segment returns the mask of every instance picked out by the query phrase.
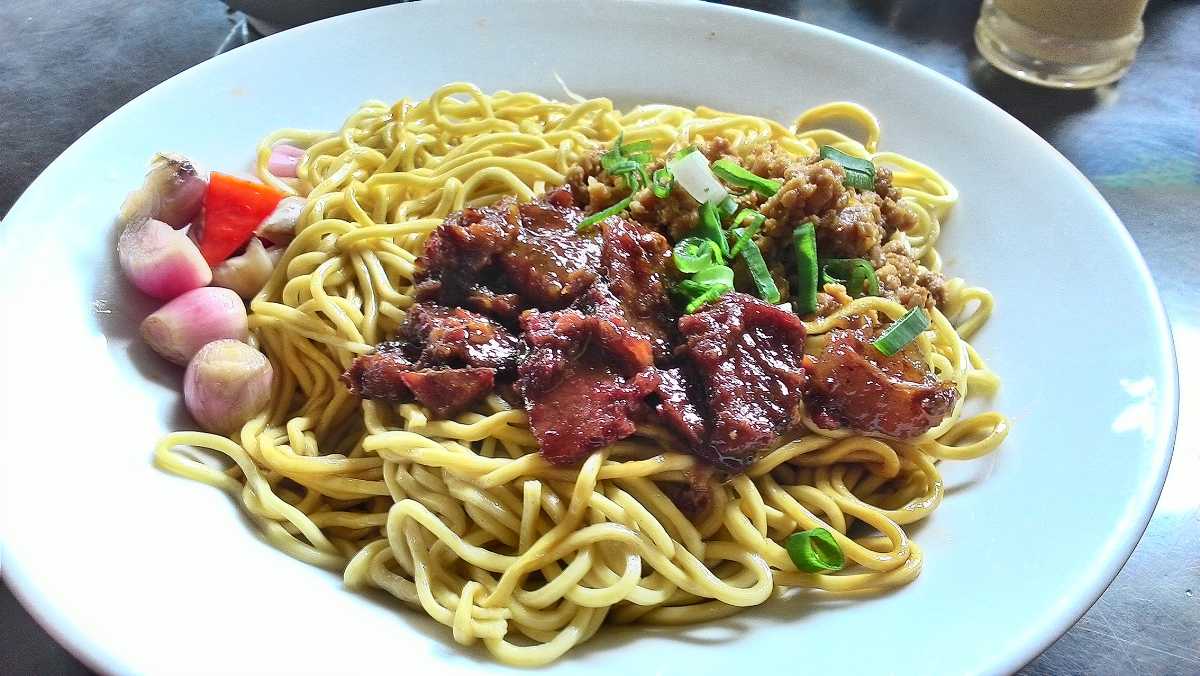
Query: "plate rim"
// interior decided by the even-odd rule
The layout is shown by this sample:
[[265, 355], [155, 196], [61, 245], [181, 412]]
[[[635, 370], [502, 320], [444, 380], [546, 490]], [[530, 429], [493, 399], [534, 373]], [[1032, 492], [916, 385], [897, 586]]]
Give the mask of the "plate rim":
[[[1124, 501], [1121, 522], [1125, 528], [1115, 540], [1110, 537], [1103, 551], [1105, 565], [1091, 565], [1082, 586], [1088, 591], [1046, 609], [1026, 633], [1038, 636], [1012, 651], [978, 666], [1012, 673], [1033, 660], [1067, 632], [1105, 592], [1127, 562], [1146, 531], [1163, 489], [1175, 447], [1180, 407], [1178, 359], [1169, 317], [1143, 255], [1123, 222], [1093, 183], [1061, 152], [1018, 119], [976, 91], [946, 75], [902, 55], [838, 31], [799, 20], [750, 9], [685, 0], [605, 0], [613, 6], [656, 5], [680, 11], [724, 13], [802, 31], [811, 31], [836, 41], [847, 41], [875, 57], [924, 78], [933, 77], [940, 85], [997, 113], [1013, 128], [1046, 151], [1081, 184], [1112, 223], [1121, 249], [1130, 257], [1139, 283], [1149, 298], [1147, 308], [1159, 338], [1154, 353], [1164, 366], [1163, 394], [1156, 408], [1155, 421], [1165, 423], [1159, 443], [1153, 444], [1151, 458], [1157, 465], [1138, 480], [1132, 497]], [[53, 159], [21, 193], [0, 223], [0, 245], [6, 244], [13, 229], [9, 220], [55, 167], [105, 129], [112, 120], [182, 82], [231, 59], [230, 54], [239, 53], [239, 60], [256, 50], [272, 48], [278, 35], [296, 39], [299, 35], [366, 14], [403, 13], [411, 7], [470, 5], [469, 0], [426, 0], [421, 3], [398, 3], [339, 15], [286, 30], [204, 60], [151, 87], [100, 120]], [[128, 668], [104, 647], [73, 626], [69, 616], [45, 601], [49, 595], [26, 572], [23, 562], [4, 556], [6, 535], [0, 531], [0, 559], [7, 558], [0, 574], [17, 600], [48, 634], [86, 666], [102, 673], [121, 673]], [[0, 247], [0, 261], [12, 254], [10, 246]], [[537, 0], [516, 0], [515, 4], [537, 6]], [[488, 12], [497, 6], [488, 4]]]

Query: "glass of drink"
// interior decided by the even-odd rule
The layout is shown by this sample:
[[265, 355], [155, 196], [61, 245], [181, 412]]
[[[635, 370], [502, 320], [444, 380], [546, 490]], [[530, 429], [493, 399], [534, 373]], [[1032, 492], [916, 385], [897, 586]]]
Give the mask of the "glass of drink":
[[1142, 15], [1148, 0], [984, 0], [974, 36], [977, 47], [985, 58], [997, 68], [1019, 79], [1046, 86], [1068, 89], [1096, 87], [1119, 79], [1130, 67], [1143, 37]]

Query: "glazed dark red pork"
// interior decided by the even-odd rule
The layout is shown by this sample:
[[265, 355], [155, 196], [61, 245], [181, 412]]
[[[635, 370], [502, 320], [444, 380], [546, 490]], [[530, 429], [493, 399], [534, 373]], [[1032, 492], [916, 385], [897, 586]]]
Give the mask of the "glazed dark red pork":
[[815, 359], [805, 400], [810, 416], [817, 425], [827, 429], [842, 427], [899, 438], [917, 437], [940, 423], [953, 409], [958, 393], [951, 383], [939, 381], [910, 350], [887, 357], [868, 344], [869, 337], [860, 331], [838, 330], [831, 333], [826, 347]]
[[505, 280], [528, 305], [541, 309], [557, 309], [565, 307], [589, 287], [596, 278], [600, 260], [600, 242], [595, 238], [580, 235], [575, 231], [584, 214], [574, 206], [569, 189], [561, 188], [546, 194], [541, 200], [522, 204], [518, 207], [520, 227], [515, 238], [500, 260]]
[[501, 325], [482, 315], [463, 309], [418, 302], [412, 306], [399, 330], [401, 340], [385, 342], [378, 346], [376, 353], [357, 357], [341, 378], [353, 393], [363, 398], [400, 402], [418, 401], [429, 409], [435, 417], [446, 418], [460, 413], [479, 401], [493, 389], [497, 375], [512, 377], [520, 347], [519, 340]]
[[622, 313], [631, 327], [648, 338], [654, 346], [656, 358], [661, 364], [671, 358], [676, 313], [668, 293], [672, 273], [675, 269], [672, 261], [671, 247], [665, 237], [634, 222], [612, 216], [601, 224], [601, 264], [607, 288], [620, 304]]
[[417, 367], [439, 366], [492, 368], [502, 372], [514, 371], [520, 348], [520, 341], [503, 326], [483, 315], [460, 308], [450, 308], [434, 304], [418, 303], [411, 307], [400, 330], [416, 360]]
[[445, 367], [417, 368], [404, 356], [399, 343], [383, 343], [376, 353], [357, 357], [341, 378], [353, 394], [362, 398], [400, 403], [416, 401], [427, 407], [436, 418], [448, 418], [464, 411], [487, 395], [493, 389], [496, 370], [491, 368], [449, 368]]
[[377, 352], [357, 357], [341, 377], [342, 381], [354, 395], [367, 399], [374, 399], [397, 402], [412, 401], [412, 394], [403, 380], [402, 376], [415, 368], [413, 364], [403, 353], [401, 343], [385, 343], [377, 346]]
[[649, 341], [633, 332], [621, 320], [588, 315], [575, 308], [556, 312], [527, 312], [521, 316], [522, 337], [531, 350], [518, 368], [518, 386], [525, 398], [531, 428], [544, 457], [556, 464], [571, 464], [583, 459], [591, 452], [633, 434], [637, 421], [649, 413], [646, 399], [659, 385], [659, 377], [653, 366], [653, 352]]
[[477, 285], [468, 290], [464, 303], [469, 309], [489, 316], [498, 318], [511, 324], [515, 322], [524, 306], [518, 294], [509, 292], [498, 292], [482, 285]]
[[436, 300], [447, 305], [460, 305], [479, 281], [489, 275], [499, 256], [511, 248], [516, 239], [519, 228], [514, 200], [503, 199], [490, 207], [470, 208], [451, 214], [427, 239], [422, 255], [416, 260], [417, 297], [422, 300]]
[[695, 377], [682, 368], [660, 369], [660, 384], [656, 392], [658, 400], [655, 410], [664, 423], [691, 449], [700, 448], [707, 438], [708, 433], [704, 415], [698, 404], [703, 400], [695, 384]]
[[416, 264], [417, 297], [422, 300], [435, 300], [446, 305], [465, 306], [505, 320], [514, 320], [522, 308], [531, 307], [550, 310], [564, 308], [588, 288], [600, 270], [600, 240], [593, 236], [582, 236], [575, 231], [584, 214], [575, 207], [569, 190], [562, 188], [547, 193], [537, 200], [518, 205], [512, 199], [504, 199], [489, 207], [469, 209], [453, 214], [432, 234]]
[[801, 363], [805, 333], [803, 325], [797, 316], [743, 293], [731, 292], [693, 314], [681, 317], [678, 327], [685, 342], [683, 350], [698, 373], [707, 401], [711, 424], [709, 441], [697, 450], [702, 457], [727, 470], [739, 471], [753, 461], [755, 452], [770, 444], [775, 438], [798, 421], [805, 376]]
[[475, 368], [444, 368], [426, 369], [402, 373], [400, 377], [404, 384], [412, 393], [416, 400], [429, 409], [435, 418], [449, 418], [462, 412], [491, 392], [494, 386], [495, 370], [490, 368]]

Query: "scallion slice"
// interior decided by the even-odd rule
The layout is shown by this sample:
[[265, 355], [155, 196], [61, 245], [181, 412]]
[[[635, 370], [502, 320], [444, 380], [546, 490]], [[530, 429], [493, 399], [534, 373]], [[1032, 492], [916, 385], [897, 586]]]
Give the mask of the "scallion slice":
[[794, 309], [797, 314], [806, 315], [816, 311], [818, 280], [818, 263], [816, 251], [815, 226], [811, 221], [806, 221], [795, 228], [793, 232], [793, 241], [797, 272], [797, 284], [791, 295]]
[[719, 249], [715, 243], [708, 239], [700, 237], [692, 236], [679, 241], [673, 249], [673, 256], [676, 266], [681, 272], [690, 274], [698, 272], [710, 266], [723, 264], [724, 260]]
[[718, 210], [722, 218], [733, 215], [737, 210], [738, 206], [737, 202], [730, 196], [727, 196], [717, 204]]
[[743, 238], [747, 241], [740, 253], [743, 258], [760, 297], [768, 303], [775, 304], [780, 302], [781, 295], [763, 258], [761, 251], [756, 243], [748, 237], [746, 229], [736, 229], [732, 231], [738, 236], [740, 243]]
[[697, 146], [692, 145], [684, 148], [680, 150], [674, 155], [673, 160], [678, 160], [698, 150]]
[[755, 210], [746, 208], [738, 212], [732, 224], [733, 227], [740, 227], [745, 222], [749, 222], [752, 228], [759, 228], [765, 222], [766, 218], [763, 214]]
[[634, 169], [638, 166], [637, 162], [629, 158], [607, 154], [601, 156], [601, 165], [604, 170], [610, 174], [615, 175], [620, 175], [628, 172]]
[[730, 160], [721, 159], [712, 163], [711, 167], [715, 175], [727, 183], [752, 190], [768, 197], [775, 195], [782, 185], [780, 181], [760, 177]]
[[823, 528], [816, 528], [811, 530], [794, 533], [785, 541], [785, 548], [794, 564], [800, 571], [808, 573], [818, 573], [841, 570], [845, 564], [845, 555], [831, 533]]
[[608, 151], [603, 154], [600, 159], [602, 168], [611, 175], [621, 177], [633, 192], [637, 192], [650, 184], [650, 178], [645, 166], [653, 160], [650, 152], [652, 145], [649, 139], [630, 144], [623, 144], [623, 132], [621, 132]]
[[930, 323], [928, 316], [921, 307], [911, 309], [897, 321], [892, 324], [879, 338], [872, 343], [877, 350], [886, 356], [892, 356], [901, 350], [914, 340], [918, 335], [929, 327]]
[[751, 238], [756, 235], [765, 221], [765, 216], [757, 211], [750, 209], [742, 209], [733, 220], [732, 227], [737, 228], [744, 222], [749, 222], [749, 224], [735, 242], [730, 251], [730, 256], [733, 257], [737, 255]]
[[[644, 164], [638, 164], [636, 171], [636, 175], [640, 178], [640, 183], [630, 185], [632, 191], [636, 192], [651, 185], [651, 177]], [[626, 180], [629, 180], [627, 175]]]
[[664, 166], [653, 173], [651, 183], [652, 190], [656, 197], [661, 198], [665, 198], [671, 193], [674, 181], [674, 177], [670, 169]]
[[709, 290], [710, 287], [697, 283], [690, 279], [685, 279], [677, 284], [674, 289], [678, 294], [688, 301], [692, 300]]
[[706, 202], [701, 206], [699, 223], [694, 234], [712, 241], [716, 243], [723, 257], [729, 259], [729, 246], [722, 225], [717, 205], [712, 202]]
[[615, 173], [615, 168], [626, 160], [622, 151], [623, 137], [623, 131], [618, 134], [617, 139], [613, 142], [608, 150], [600, 156], [600, 162], [603, 169], [611, 174]]
[[631, 153], [626, 155], [627, 158], [636, 162], [641, 165], [645, 165], [650, 164], [653, 160], [653, 156], [649, 150], [646, 151]]
[[872, 174], [866, 174], [858, 172], [850, 172], [848, 171], [843, 181], [844, 185], [862, 190], [874, 190], [875, 182]]
[[[853, 297], [860, 297], [864, 295], [879, 296], [879, 284], [874, 268], [869, 261], [859, 258], [853, 259], [828, 259], [822, 263], [822, 273], [825, 281], [840, 284], [846, 287], [848, 293]], [[864, 283], [867, 288], [863, 291]]]
[[724, 265], [711, 265], [697, 272], [692, 276], [691, 281], [704, 285], [707, 287], [717, 285], [733, 287], [734, 273], [732, 269]]
[[875, 168], [873, 163], [869, 160], [852, 156], [827, 145], [820, 148], [820, 158], [834, 161], [841, 165], [845, 171], [844, 185], [864, 190], [874, 190], [875, 184]]
[[[874, 296], [880, 295], [878, 279], [874, 267], [867, 261], [860, 259], [861, 263], [855, 265], [851, 273], [849, 281], [849, 287], [855, 296], [867, 295]], [[863, 288], [865, 282], [866, 290], [864, 295]]]
[[577, 225], [576, 229], [578, 233], [585, 233], [591, 230], [593, 226], [609, 217], [620, 213], [626, 209], [632, 201], [634, 195], [629, 195], [624, 199], [601, 211], [597, 212], [586, 218]]
[[652, 142], [648, 139], [644, 139], [644, 140], [628, 144], [625, 144], [621, 146], [622, 153], [628, 156], [638, 153], [648, 153], [652, 148]]
[[695, 312], [704, 305], [718, 298], [731, 289], [731, 287], [719, 286], [712, 286], [686, 305], [686, 312], [690, 314]]
[[820, 147], [820, 157], [823, 159], [829, 159], [834, 161], [841, 165], [848, 170], [874, 174], [874, 165], [870, 160], [853, 156], [839, 150], [831, 146], [824, 145]]

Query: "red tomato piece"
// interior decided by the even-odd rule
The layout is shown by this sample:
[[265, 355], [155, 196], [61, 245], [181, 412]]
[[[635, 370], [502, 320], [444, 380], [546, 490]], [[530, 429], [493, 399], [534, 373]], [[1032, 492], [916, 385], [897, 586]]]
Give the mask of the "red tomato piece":
[[247, 242], [263, 219], [269, 216], [285, 195], [268, 186], [212, 171], [203, 202], [204, 217], [202, 226], [194, 236], [204, 258], [211, 265], [216, 265], [229, 257]]

